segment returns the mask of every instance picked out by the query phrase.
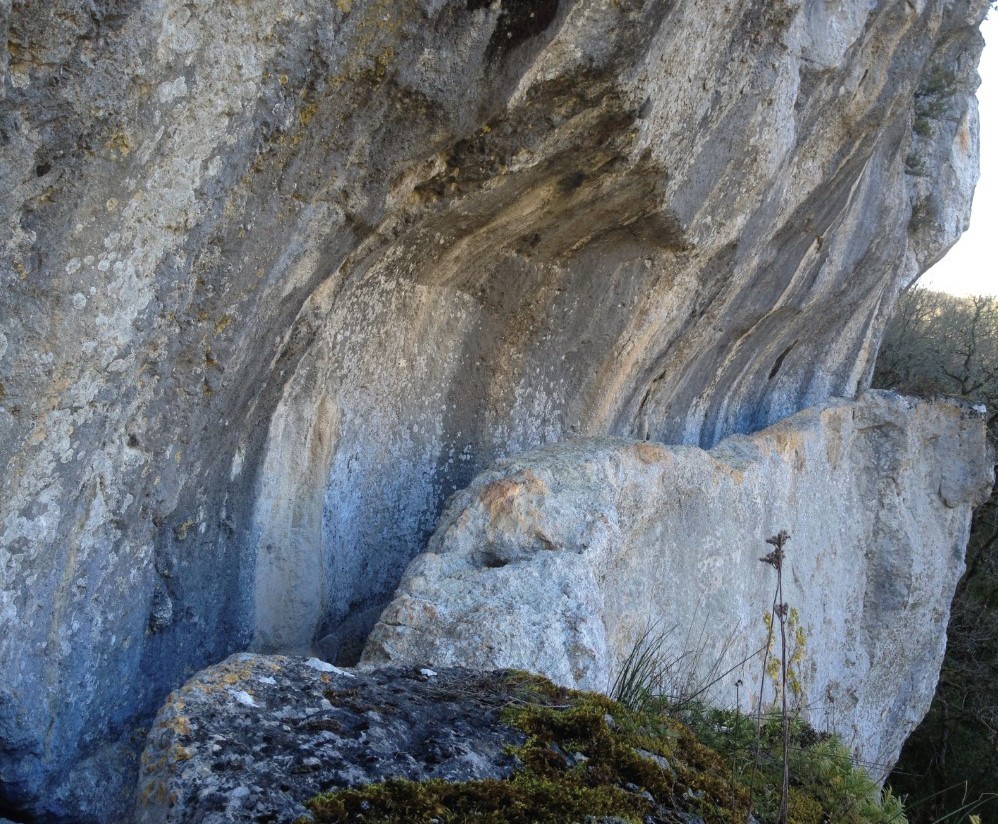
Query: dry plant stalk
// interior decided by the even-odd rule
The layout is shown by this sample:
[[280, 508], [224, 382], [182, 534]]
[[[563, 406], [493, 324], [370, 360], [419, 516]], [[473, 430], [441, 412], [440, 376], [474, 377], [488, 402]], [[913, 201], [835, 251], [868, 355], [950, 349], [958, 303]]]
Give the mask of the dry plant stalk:
[[[765, 540], [775, 548], [759, 560], [774, 567], [777, 574], [777, 582], [771, 612], [772, 616], [779, 621], [781, 642], [780, 680], [781, 720], [783, 771], [778, 824], [788, 824], [789, 786], [790, 721], [787, 704], [787, 648], [786, 625], [789, 607], [783, 600], [783, 580], [782, 571], [785, 552], [784, 547], [791, 537], [784, 529], [776, 535]], [[766, 680], [769, 652], [772, 646], [775, 621], [769, 621], [766, 651], [764, 655], [756, 715], [756, 744], [749, 790], [749, 808], [747, 817], [751, 818], [752, 796], [761, 748], [762, 716], [762, 706]]]

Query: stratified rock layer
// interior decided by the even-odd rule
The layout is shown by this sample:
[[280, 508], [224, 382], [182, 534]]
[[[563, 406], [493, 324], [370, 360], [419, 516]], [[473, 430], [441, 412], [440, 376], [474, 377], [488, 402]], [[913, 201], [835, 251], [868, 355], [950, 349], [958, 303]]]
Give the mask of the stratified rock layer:
[[726, 3], [649, 0], [335, 0], [8, 0], [0, 8], [0, 569], [0, 806], [41, 816], [100, 820], [133, 787], [135, 734], [172, 686], [237, 649], [308, 650], [350, 661], [411, 557], [423, 549], [444, 500], [497, 457], [573, 435], [617, 434], [707, 445], [865, 385], [896, 291], [943, 253], [965, 225], [977, 166], [976, 65], [985, 0], [736, 0]]
[[792, 535], [783, 569], [783, 601], [794, 609], [787, 657], [800, 691], [789, 698], [816, 727], [838, 731], [873, 773], [889, 771], [904, 740], [928, 709], [942, 660], [951, 599], [961, 573], [972, 506], [984, 501], [993, 479], [982, 414], [949, 402], [918, 402], [889, 393], [869, 392], [856, 402], [835, 402], [798, 414], [753, 436], [730, 436], [710, 451], [609, 438], [562, 443], [497, 463], [452, 500], [425, 554], [414, 560], [368, 641], [364, 662], [528, 668], [567, 686], [605, 691], [642, 634], [667, 635], [658, 658], [675, 659], [669, 687], [691, 691], [720, 679], [699, 697], [731, 705], [739, 696], [750, 710], [764, 687], [763, 706], [775, 701], [774, 685], [755, 652], [767, 644], [766, 616], [775, 603], [776, 571], [759, 560], [771, 549], [763, 540], [783, 529]]

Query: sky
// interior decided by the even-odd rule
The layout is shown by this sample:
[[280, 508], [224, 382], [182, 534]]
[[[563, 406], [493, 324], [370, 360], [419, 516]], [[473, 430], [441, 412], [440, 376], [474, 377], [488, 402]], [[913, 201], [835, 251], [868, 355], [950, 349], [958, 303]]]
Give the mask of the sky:
[[977, 92], [980, 109], [981, 150], [980, 154], [981, 176], [975, 192], [969, 229], [947, 255], [919, 280], [919, 284], [937, 290], [960, 295], [981, 294], [998, 295], [998, 255], [994, 234], [998, 229], [998, 10], [992, 10], [981, 29], [987, 45], [983, 53], [979, 71], [983, 82]]

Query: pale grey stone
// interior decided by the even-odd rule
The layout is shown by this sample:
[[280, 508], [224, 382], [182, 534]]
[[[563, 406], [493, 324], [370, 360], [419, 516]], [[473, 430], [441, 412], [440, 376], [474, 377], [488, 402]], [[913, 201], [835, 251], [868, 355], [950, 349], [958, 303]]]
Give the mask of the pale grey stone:
[[169, 691], [199, 669], [249, 646], [353, 661], [410, 559], [423, 549], [446, 499], [499, 457], [575, 435], [618, 435], [710, 446], [729, 433], [753, 431], [807, 406], [864, 388], [898, 289], [940, 256], [965, 226], [977, 167], [976, 68], [985, 0], [731, 2], [546, 0], [535, 18], [517, 17], [521, 3], [430, 0], [402, 4], [371, 0], [62, 0], [0, 3], [0, 504], [0, 805], [26, 817], [102, 821], [129, 807], [140, 730]]
[[869, 392], [856, 402], [835, 401], [807, 410], [751, 436], [731, 436], [710, 450], [604, 438], [565, 442], [500, 462], [452, 499], [425, 553], [410, 563], [397, 593], [370, 636], [362, 663], [529, 669], [563, 685], [607, 692], [629, 652], [648, 628], [667, 634], [661, 657], [678, 659], [666, 689], [705, 688], [699, 699], [733, 706], [738, 679], [743, 710], [754, 709], [762, 687], [765, 708], [777, 700], [772, 682], [761, 677], [767, 632], [763, 619], [775, 601], [776, 574], [761, 558], [772, 548], [763, 541], [783, 529], [791, 533], [783, 572], [783, 601], [795, 610], [807, 639], [797, 670], [802, 690], [790, 700], [817, 729], [834, 728], [874, 773], [889, 771], [906, 737], [928, 709], [942, 660], [950, 602], [961, 574], [972, 506], [984, 501], [994, 478], [984, 419], [968, 403], [915, 401], [885, 392]]

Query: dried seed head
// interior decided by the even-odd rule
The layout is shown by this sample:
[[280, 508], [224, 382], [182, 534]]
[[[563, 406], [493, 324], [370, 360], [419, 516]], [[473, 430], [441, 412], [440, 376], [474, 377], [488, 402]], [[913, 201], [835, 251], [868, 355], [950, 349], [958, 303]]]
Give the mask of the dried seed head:
[[781, 530], [778, 534], [766, 539], [766, 542], [774, 546], [781, 550], [785, 544], [791, 537], [789, 533], [785, 530]]

